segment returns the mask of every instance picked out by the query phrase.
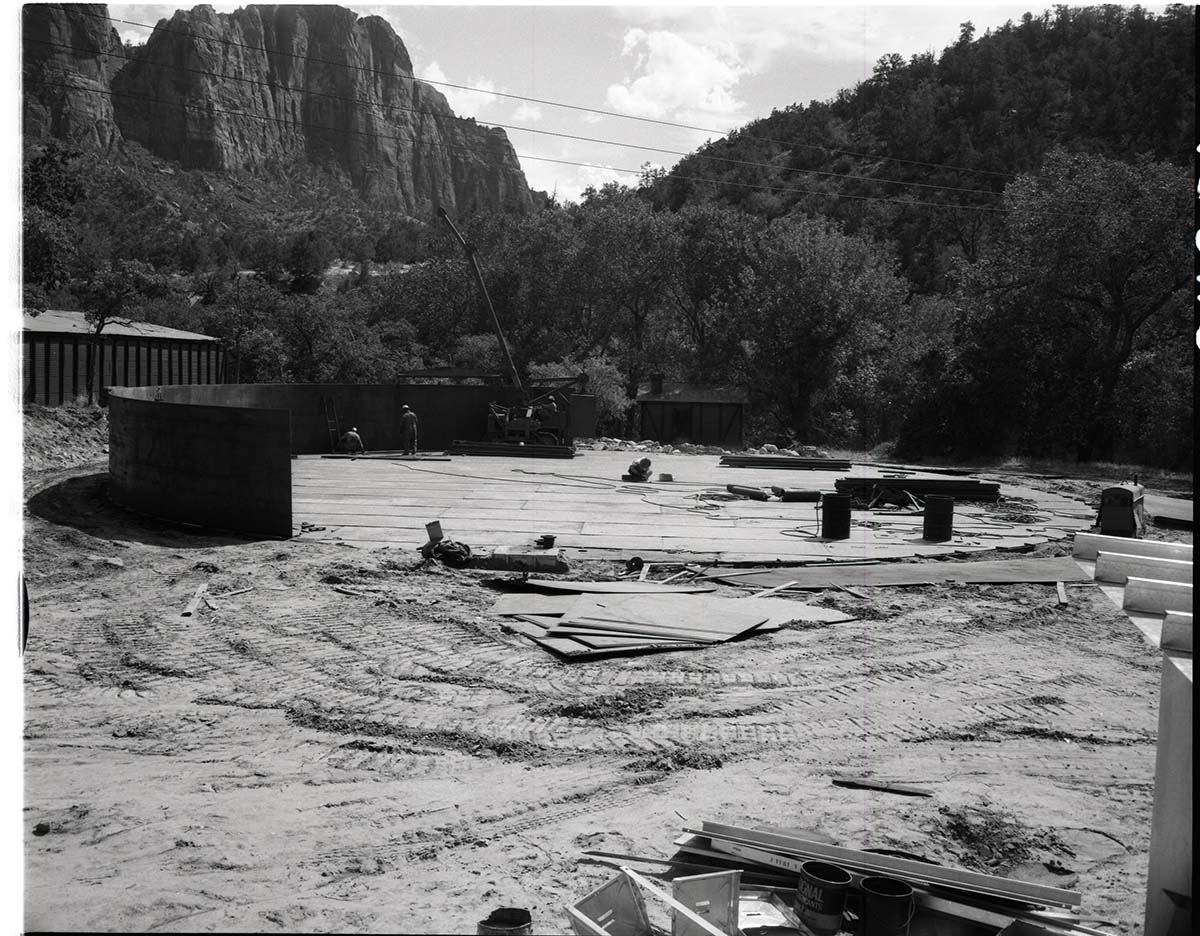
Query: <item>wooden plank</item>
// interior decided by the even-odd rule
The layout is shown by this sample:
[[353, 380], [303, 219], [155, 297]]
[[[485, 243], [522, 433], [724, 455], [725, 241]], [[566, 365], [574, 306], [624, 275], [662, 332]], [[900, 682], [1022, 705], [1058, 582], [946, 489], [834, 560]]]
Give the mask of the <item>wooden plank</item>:
[[1060, 606], [1065, 606], [1069, 604], [1069, 600], [1066, 592], [1065, 583], [1061, 581], [1056, 582], [1057, 600], [1057, 604]]
[[791, 579], [783, 583], [770, 588], [765, 589], [750, 596], [751, 599], [760, 599], [788, 589], [799, 584], [798, 580]]
[[1073, 554], [1075, 559], [1095, 560], [1100, 550], [1109, 551], [1122, 554], [1191, 561], [1193, 554], [1193, 545], [1109, 536], [1087, 532], [1077, 532], [1074, 537]]
[[1067, 556], [1044, 559], [1018, 559], [971, 562], [940, 561], [936, 562], [892, 563], [844, 568], [830, 567], [813, 567], [764, 570], [755, 574], [740, 574], [729, 579], [730, 583], [756, 586], [775, 586], [794, 581], [793, 589], [830, 588], [840, 586], [873, 587], [888, 585], [914, 585], [950, 581], [969, 583], [1005, 583], [1075, 581], [1085, 581], [1089, 576]]
[[666, 585], [650, 582], [614, 582], [592, 581], [560, 581], [530, 578], [524, 581], [528, 586], [563, 592], [608, 594], [685, 594], [717, 591], [715, 586], [697, 585]]
[[1145, 556], [1100, 550], [1096, 562], [1094, 577], [1096, 581], [1113, 582], [1124, 586], [1128, 577], [1133, 576], [1158, 580], [1192, 583], [1192, 561]]
[[207, 582], [197, 587], [194, 594], [180, 615], [183, 617], [189, 617], [193, 616], [199, 605], [207, 589]]
[[1081, 897], [1078, 893], [971, 871], [809, 841], [796, 836], [782, 835], [705, 821], [699, 829], [689, 827], [686, 831], [709, 837], [715, 849], [719, 841], [771, 851], [779, 850], [783, 856], [812, 857], [833, 862], [849, 869], [894, 876], [927, 884], [944, 886], [1028, 903], [1051, 906], [1073, 907], [1081, 905]]
[[1192, 609], [1192, 584], [1157, 580], [1138, 577], [1129, 577], [1125, 586], [1123, 609], [1128, 610], [1162, 614], [1168, 611], [1182, 611], [1190, 613]]
[[927, 797], [933, 794], [928, 790], [899, 783], [870, 778], [846, 775], [832, 777], [831, 782], [837, 786], [854, 789], [867, 789], [893, 793], [901, 795]]

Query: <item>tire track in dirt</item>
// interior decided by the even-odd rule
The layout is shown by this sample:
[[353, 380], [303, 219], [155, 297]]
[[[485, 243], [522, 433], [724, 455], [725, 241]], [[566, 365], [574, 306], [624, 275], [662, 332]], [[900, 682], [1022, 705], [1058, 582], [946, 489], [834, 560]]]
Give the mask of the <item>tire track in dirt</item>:
[[443, 849], [470, 846], [476, 838], [498, 839], [525, 833], [580, 817], [593, 816], [602, 811], [627, 806], [642, 800], [662, 795], [664, 781], [648, 784], [641, 776], [597, 786], [563, 797], [525, 801], [518, 808], [466, 820], [457, 827], [411, 830], [407, 836], [380, 844], [351, 845], [325, 851], [303, 864], [311, 867], [324, 868], [366, 858], [406, 862], [427, 860]]

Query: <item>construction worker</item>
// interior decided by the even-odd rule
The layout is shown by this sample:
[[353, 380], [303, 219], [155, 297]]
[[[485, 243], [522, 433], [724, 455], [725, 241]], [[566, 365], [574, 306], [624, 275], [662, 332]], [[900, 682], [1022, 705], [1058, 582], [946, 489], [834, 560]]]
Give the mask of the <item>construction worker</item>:
[[348, 454], [365, 454], [365, 448], [356, 427], [352, 427], [342, 438], [342, 447], [344, 452]]
[[416, 414], [406, 404], [401, 405], [400, 424], [401, 448], [404, 454], [410, 454], [415, 455], [417, 451], [417, 426], [418, 422]]
[[623, 476], [622, 480], [626, 480], [644, 482], [649, 480], [651, 476], [651, 460], [648, 458], [643, 458], [630, 464], [627, 474]]

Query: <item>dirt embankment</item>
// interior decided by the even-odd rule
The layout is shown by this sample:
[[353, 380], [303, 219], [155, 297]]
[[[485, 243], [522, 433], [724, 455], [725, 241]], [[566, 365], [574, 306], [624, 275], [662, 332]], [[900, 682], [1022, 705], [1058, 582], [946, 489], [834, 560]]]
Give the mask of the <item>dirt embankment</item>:
[[86, 407], [46, 407], [31, 403], [24, 408], [23, 430], [24, 466], [27, 479], [31, 472], [65, 468], [101, 460], [107, 454], [108, 438], [108, 411], [98, 406]]

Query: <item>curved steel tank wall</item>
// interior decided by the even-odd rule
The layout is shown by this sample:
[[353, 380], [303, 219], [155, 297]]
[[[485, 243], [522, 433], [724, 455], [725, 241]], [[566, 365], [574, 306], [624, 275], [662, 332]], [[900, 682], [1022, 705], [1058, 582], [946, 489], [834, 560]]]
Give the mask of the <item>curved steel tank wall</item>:
[[[255, 408], [216, 402], [221, 386], [202, 387], [183, 386], [134, 388], [112, 387], [109, 391], [109, 467], [111, 496], [118, 504], [162, 519], [213, 528], [286, 537], [292, 536], [291, 437], [289, 413], [284, 409]], [[185, 390], [211, 390], [214, 402], [188, 402]]]
[[368, 450], [388, 450], [401, 448], [398, 413], [405, 403], [419, 416], [418, 435], [421, 449], [445, 449], [456, 439], [482, 439], [486, 433], [488, 404], [494, 401], [509, 404], [518, 402], [515, 390], [485, 386], [313, 384], [226, 384], [222, 385], [177, 385], [161, 387], [163, 400], [171, 402], [287, 411], [290, 419], [292, 453], [297, 454], [329, 453], [330, 439], [325, 416], [325, 400], [331, 400], [336, 407], [341, 432], [356, 426]]
[[[515, 390], [490, 386], [308, 384], [212, 384], [109, 389], [110, 477], [112, 496], [120, 504], [160, 518], [215, 528], [291, 536], [291, 454], [329, 453], [331, 444], [324, 406], [330, 400], [336, 407], [341, 432], [356, 426], [369, 451], [401, 448], [398, 413], [405, 402], [418, 414], [419, 446], [425, 450], [447, 448], [455, 439], [484, 439], [489, 402], [517, 403]], [[579, 409], [576, 433], [590, 435], [594, 429], [594, 397], [572, 394], [572, 413]]]

